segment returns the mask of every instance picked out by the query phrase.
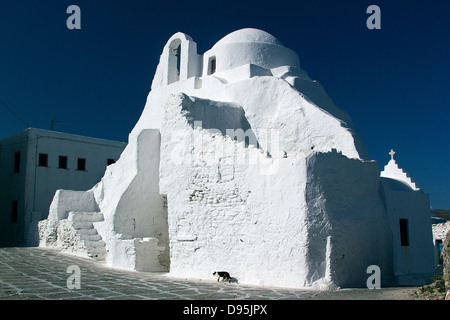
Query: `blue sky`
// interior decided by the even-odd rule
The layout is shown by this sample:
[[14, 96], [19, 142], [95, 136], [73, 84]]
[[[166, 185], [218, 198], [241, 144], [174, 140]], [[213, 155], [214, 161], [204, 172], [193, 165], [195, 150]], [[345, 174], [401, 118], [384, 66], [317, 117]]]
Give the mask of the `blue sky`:
[[[430, 196], [432, 207], [450, 209], [450, 85], [450, 24], [448, 20], [450, 5], [449, 0], [341, 1], [310, 0], [280, 1], [217, 1], [79, 0], [0, 0], [0, 97], [21, 121], [0, 104], [0, 138], [5, 138], [31, 126], [50, 130], [50, 120], [57, 119], [55, 129], [59, 131], [114, 140], [125, 141], [141, 114], [163, 46], [173, 33], [180, 31], [191, 36], [198, 45], [198, 50], [201, 55], [228, 33], [246, 27], [260, 28], [275, 36], [287, 47], [298, 53], [302, 66], [312, 78], [319, 81], [337, 106], [349, 113], [368, 150], [370, 158], [377, 161], [381, 170], [388, 161], [391, 147], [397, 152], [395, 159]], [[369, 30], [366, 26], [367, 6], [377, 4], [381, 10], [381, 30]], [[67, 7], [73, 4], [81, 8], [81, 30], [70, 30], [66, 27]]]

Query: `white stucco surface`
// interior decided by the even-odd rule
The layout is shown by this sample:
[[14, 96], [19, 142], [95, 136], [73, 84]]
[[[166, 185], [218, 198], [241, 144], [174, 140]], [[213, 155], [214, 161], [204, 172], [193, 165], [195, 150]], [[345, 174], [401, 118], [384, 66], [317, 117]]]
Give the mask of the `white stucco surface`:
[[[107, 264], [119, 268], [150, 271], [168, 271], [172, 277], [211, 279], [213, 271], [226, 270], [241, 283], [283, 287], [328, 289], [338, 287], [365, 286], [368, 265], [377, 265], [381, 267], [383, 284], [393, 284], [399, 276], [411, 272], [417, 275], [429, 273], [433, 268], [419, 256], [427, 251], [428, 236], [414, 235], [420, 249], [412, 248], [407, 258], [400, 256], [397, 247], [398, 226], [392, 207], [404, 208], [404, 202], [414, 198], [418, 208], [410, 218], [414, 225], [420, 225], [415, 219], [426, 211], [427, 200], [408, 189], [406, 199], [397, 196], [386, 184], [383, 188], [377, 164], [369, 160], [364, 143], [356, 131], [348, 114], [336, 107], [318, 82], [312, 80], [301, 67], [297, 54], [285, 47], [272, 35], [258, 29], [242, 29], [227, 36], [202, 55], [197, 53], [196, 45], [192, 38], [182, 33], [174, 34], [164, 47], [142, 115], [129, 136], [129, 144], [115, 164], [109, 167], [101, 181], [90, 192], [105, 219], [92, 224], [105, 243]], [[402, 268], [415, 265], [415, 270]]]
[[408, 174], [401, 168], [400, 167], [394, 159], [391, 159], [388, 163], [384, 168], [384, 169], [381, 173], [381, 177], [391, 178], [402, 182], [411, 188], [411, 189], [416, 191], [420, 189]]

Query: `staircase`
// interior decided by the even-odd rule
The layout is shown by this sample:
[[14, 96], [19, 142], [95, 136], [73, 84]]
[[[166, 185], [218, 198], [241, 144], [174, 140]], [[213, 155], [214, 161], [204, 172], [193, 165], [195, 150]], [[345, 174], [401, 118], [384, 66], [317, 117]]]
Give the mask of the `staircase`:
[[95, 222], [99, 222], [104, 220], [103, 214], [100, 212], [80, 212], [70, 211], [67, 220], [72, 223], [72, 227], [79, 236], [80, 242], [80, 246], [87, 256], [95, 259], [99, 261], [104, 261], [107, 253], [105, 245], [106, 245], [102, 238], [98, 233], [93, 224]]

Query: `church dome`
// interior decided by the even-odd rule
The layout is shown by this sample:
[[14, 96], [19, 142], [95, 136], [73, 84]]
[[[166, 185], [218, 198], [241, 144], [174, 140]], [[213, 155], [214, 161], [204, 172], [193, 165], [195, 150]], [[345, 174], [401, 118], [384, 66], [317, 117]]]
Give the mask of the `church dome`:
[[[283, 66], [287, 66], [299, 68], [300, 66], [299, 59], [296, 53], [284, 46], [277, 38], [266, 32], [258, 29], [250, 28], [245, 28], [231, 33], [221, 39], [209, 50], [204, 54], [203, 69], [203, 75], [211, 75], [211, 74], [229, 71], [236, 68], [247, 65], [252, 68], [256, 65], [256, 68], [269, 70]], [[269, 74], [269, 72], [262, 71], [258, 74]]]
[[250, 28], [246, 28], [244, 29], [238, 30], [229, 34], [217, 42], [213, 47], [214, 48], [229, 44], [236, 43], [240, 43], [247, 42], [273, 44], [283, 46], [283, 45], [280, 41], [270, 34], [264, 31], [258, 29]]

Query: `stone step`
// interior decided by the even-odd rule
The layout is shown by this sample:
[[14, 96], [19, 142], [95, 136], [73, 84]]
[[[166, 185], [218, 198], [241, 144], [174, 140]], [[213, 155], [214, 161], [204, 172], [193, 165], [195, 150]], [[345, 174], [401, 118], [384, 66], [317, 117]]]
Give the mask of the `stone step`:
[[[85, 234], [79, 233], [80, 235], [80, 239], [82, 240], [91, 241], [95, 241], [102, 240], [102, 238], [96, 231], [95, 234]], [[95, 232], [95, 229], [81, 229], [78, 231], [84, 230], [82, 231], [94, 230]]]
[[[91, 236], [98, 235], [97, 230], [94, 228], [90, 228], [86, 229], [77, 229], [77, 233], [81, 236]], [[86, 240], [88, 240], [87, 238]]]
[[97, 222], [104, 221], [103, 213], [99, 212], [80, 212], [70, 211], [68, 215], [68, 220], [71, 221], [93, 222]]
[[87, 249], [88, 252], [97, 254], [101, 254], [106, 253], [106, 248], [104, 247], [94, 247]]
[[84, 249], [88, 256], [95, 259], [99, 261], [105, 261], [107, 254], [106, 247], [106, 243], [102, 239], [95, 228], [93, 223], [96, 222], [104, 221], [103, 213], [99, 212], [83, 212], [71, 211], [68, 215], [68, 220], [72, 222], [72, 226], [80, 237], [81, 243]]
[[89, 240], [84, 240], [83, 243], [84, 246], [89, 249], [94, 248], [101, 248], [106, 246], [105, 242], [102, 240], [97, 240], [93, 241]]
[[72, 225], [74, 229], [94, 229], [93, 224], [92, 222], [74, 221]]

